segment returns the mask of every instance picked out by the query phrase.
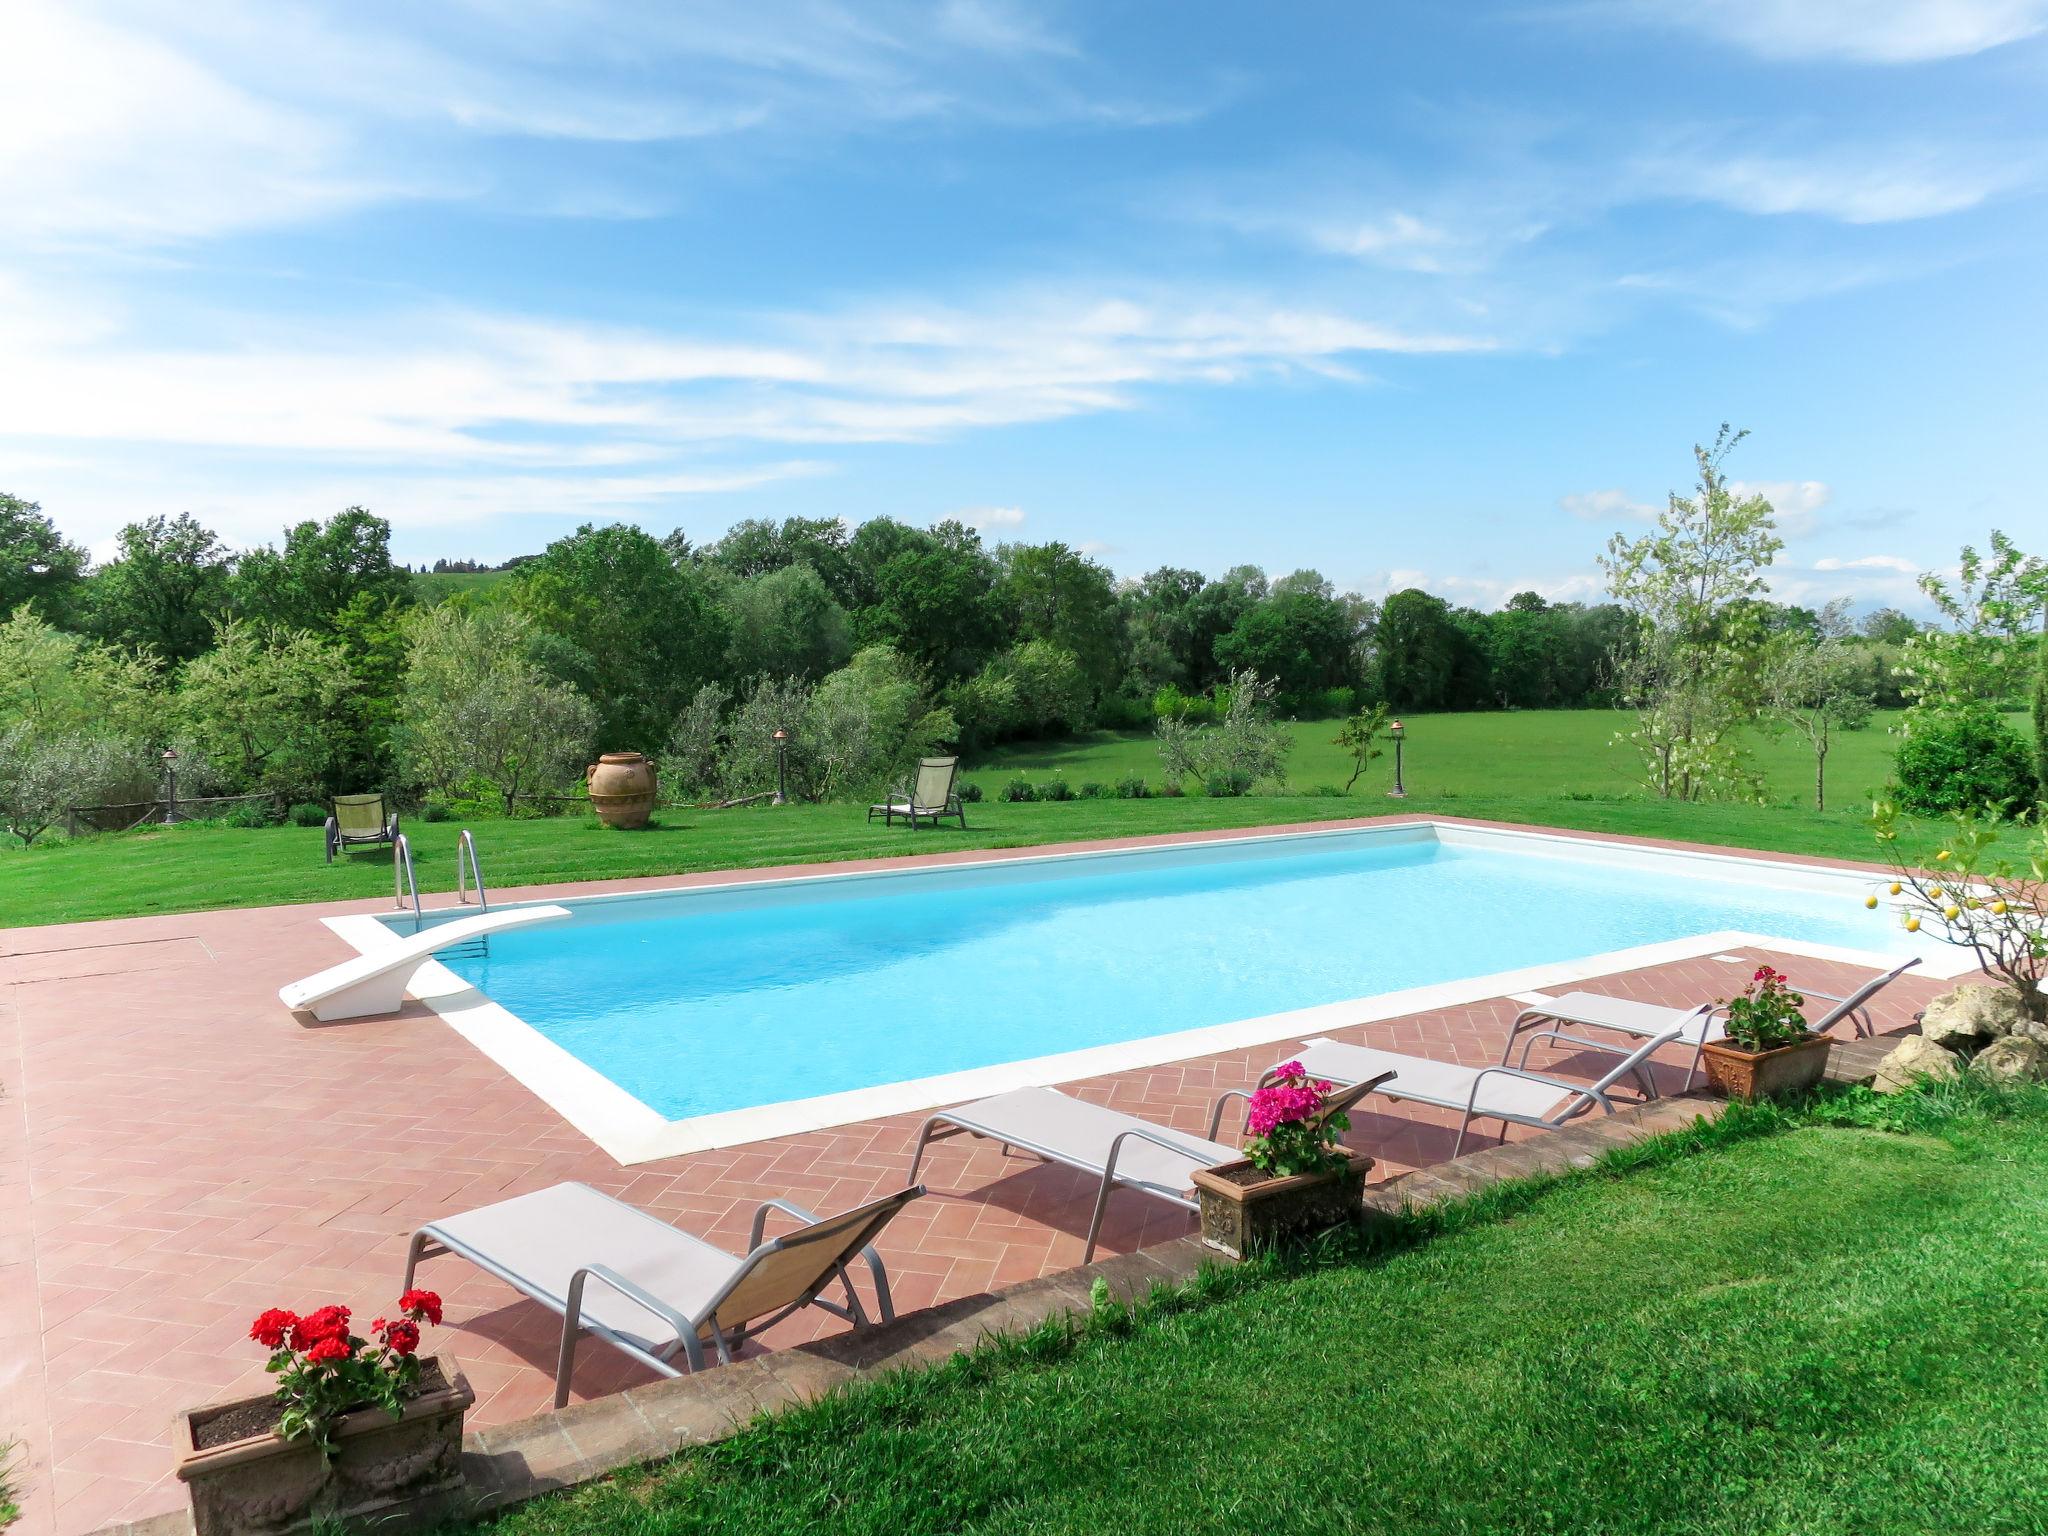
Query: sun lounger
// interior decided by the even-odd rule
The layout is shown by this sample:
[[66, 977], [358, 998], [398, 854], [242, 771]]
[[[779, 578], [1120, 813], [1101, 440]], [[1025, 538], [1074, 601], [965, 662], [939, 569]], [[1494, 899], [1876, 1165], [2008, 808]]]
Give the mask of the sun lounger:
[[[861, 1327], [868, 1320], [846, 1268], [858, 1258], [869, 1266], [881, 1323], [895, 1318], [885, 1270], [871, 1243], [892, 1218], [924, 1191], [915, 1185], [827, 1219], [780, 1199], [765, 1201], [755, 1213], [748, 1253], [738, 1257], [583, 1184], [564, 1183], [424, 1225], [411, 1238], [403, 1289], [410, 1289], [420, 1260], [448, 1253], [464, 1257], [563, 1318], [557, 1365], [555, 1406], [566, 1405], [577, 1342], [586, 1331], [667, 1377], [681, 1375], [673, 1360], [680, 1353], [691, 1371], [703, 1368], [707, 1341], [723, 1364], [747, 1337], [812, 1304]], [[763, 1241], [769, 1211], [781, 1211], [802, 1224], [794, 1231]], [[826, 1301], [818, 1293], [835, 1279], [844, 1287], [845, 1306]]]
[[[916, 1146], [910, 1176], [915, 1181], [927, 1144], [961, 1133], [984, 1137], [1101, 1179], [1087, 1234], [1083, 1263], [1092, 1260], [1110, 1191], [1121, 1186], [1193, 1210], [1199, 1209], [1191, 1193], [1193, 1172], [1239, 1158], [1239, 1150], [1213, 1140], [1226, 1101], [1243, 1093], [1224, 1094], [1212, 1111], [1208, 1138], [1195, 1137], [1043, 1086], [1012, 1091], [936, 1113], [923, 1124]], [[1355, 1080], [1351, 1090], [1333, 1097], [1324, 1114], [1346, 1111], [1376, 1085]]]
[[[1717, 1005], [1704, 1005], [1690, 1010], [1661, 1006], [1585, 992], [1574, 992], [1555, 997], [1538, 994], [1516, 1018], [1500, 1060], [1506, 1064], [1518, 1038], [1522, 1040], [1521, 1064], [1526, 1065], [1530, 1047], [1539, 1040], [1610, 1052], [1622, 1050], [1613, 1040], [1591, 1039], [1569, 1033], [1561, 1025], [1595, 1029], [1635, 1040], [1645, 1039], [1677, 1022], [1683, 1026], [1677, 1043], [1692, 1047], [1685, 1087], [1690, 1090], [1698, 1075], [1704, 1044], [1721, 1039], [1725, 1033]], [[1845, 996], [1793, 985], [1805, 997], [1834, 1005], [1809, 1023], [1814, 1032], [1823, 1033], [1844, 1020], [1850, 1021], [1859, 1037], [1875, 1032], [1867, 1004], [1879, 991], [1921, 962], [1916, 956], [1874, 976]], [[1637, 1074], [1648, 1092], [1655, 1094], [1646, 1070]], [[1538, 1024], [1550, 1024], [1550, 1028], [1523, 1034]]]
[[929, 820], [935, 828], [942, 818], [954, 817], [965, 830], [964, 810], [956, 789], [959, 758], [955, 757], [921, 758], [915, 779], [908, 785], [892, 791], [888, 799], [869, 808], [868, 821], [878, 814], [884, 815], [885, 826], [900, 818], [907, 820], [914, 831], [922, 820]]
[[497, 910], [438, 924], [391, 945], [358, 956], [279, 989], [280, 1000], [293, 1011], [310, 1011], [317, 1020], [332, 1021], [396, 1013], [418, 970], [441, 949], [487, 935], [524, 926], [566, 920], [573, 914], [565, 907], [550, 905]]
[[378, 793], [336, 796], [324, 829], [326, 861], [332, 863], [337, 853], [359, 846], [395, 845], [399, 827], [399, 815], [395, 809], [387, 809], [385, 797]]
[[1676, 1024], [1644, 1041], [1595, 1083], [1582, 1084], [1505, 1065], [1478, 1067], [1417, 1057], [1318, 1038], [1307, 1041], [1286, 1059], [1297, 1060], [1310, 1075], [1340, 1083], [1373, 1082], [1382, 1095], [1460, 1112], [1461, 1118], [1452, 1156], [1457, 1156], [1473, 1120], [1492, 1119], [1549, 1129], [1593, 1108], [1612, 1114], [1614, 1106], [1607, 1093], [1619, 1080], [1636, 1072], [1654, 1051], [1679, 1038], [1680, 1026]]

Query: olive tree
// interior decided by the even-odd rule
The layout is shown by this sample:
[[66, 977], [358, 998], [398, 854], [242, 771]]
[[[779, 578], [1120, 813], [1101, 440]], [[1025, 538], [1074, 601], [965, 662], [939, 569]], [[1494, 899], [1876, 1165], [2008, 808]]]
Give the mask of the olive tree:
[[1648, 786], [1664, 799], [1759, 798], [1762, 784], [1737, 736], [1757, 712], [1758, 655], [1764, 641], [1755, 601], [1765, 589], [1764, 573], [1781, 547], [1770, 502], [1760, 494], [1738, 496], [1723, 467], [1727, 457], [1747, 434], [1723, 425], [1712, 446], [1695, 445], [1698, 481], [1693, 497], [1671, 494], [1654, 530], [1634, 540], [1616, 533], [1601, 560], [1613, 596], [1637, 619], [1637, 633], [1613, 659], [1621, 698], [1637, 715], [1636, 726], [1621, 737], [1641, 754]]
[[400, 761], [423, 783], [442, 791], [479, 780], [501, 796], [510, 815], [519, 796], [558, 787], [574, 779], [599, 725], [595, 708], [570, 685], [551, 679], [529, 658], [536, 628], [523, 614], [505, 609], [462, 610], [445, 605], [417, 611], [411, 617], [411, 646], [397, 729]]

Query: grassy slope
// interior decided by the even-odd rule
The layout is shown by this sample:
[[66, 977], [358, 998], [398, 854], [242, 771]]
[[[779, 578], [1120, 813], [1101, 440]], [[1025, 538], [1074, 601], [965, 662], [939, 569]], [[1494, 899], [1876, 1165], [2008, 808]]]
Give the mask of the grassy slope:
[[1932, 1136], [1813, 1126], [1616, 1176], [1570, 1182], [1417, 1249], [1258, 1282], [1220, 1301], [1142, 1320], [1134, 1330], [889, 1383], [756, 1430], [708, 1454], [514, 1512], [493, 1525], [500, 1536], [657, 1536], [686, 1532], [1120, 1532], [1549, 1532], [1847, 1533], [2048, 1530], [2048, 1494], [2032, 1453], [2047, 1433], [2048, 1125], [2037, 1108], [2015, 1120]]
[[[1402, 809], [1857, 859], [1873, 856], [1860, 790], [1881, 781], [1893, 740], [1879, 726], [1845, 739], [1837, 754], [1842, 795], [1829, 813], [1814, 813], [1801, 798], [1808, 768], [1787, 743], [1766, 743], [1763, 755], [1779, 805], [1676, 805], [1631, 794], [1622, 750], [1609, 744], [1617, 717], [1608, 713], [1530, 713], [1423, 717], [1412, 726], [1408, 801], [1385, 799], [1390, 766], [1382, 761], [1349, 799], [1295, 796], [970, 806], [970, 831], [908, 832], [867, 824], [859, 807], [841, 805], [662, 813], [660, 830], [641, 835], [608, 833], [583, 818], [477, 824], [487, 877], [494, 887], [904, 853], [1337, 818]], [[389, 857], [374, 851], [325, 867], [317, 829], [193, 827], [0, 850], [0, 926], [205, 908], [377, 896], [391, 889]], [[1074, 784], [1140, 771], [1157, 782], [1157, 760], [1148, 737], [1099, 734], [1084, 741], [1017, 749], [969, 774], [991, 794], [1017, 771], [1042, 782], [1056, 766]], [[409, 825], [423, 893], [453, 890], [456, 825]], [[1342, 783], [1328, 723], [1299, 725], [1293, 784]]]

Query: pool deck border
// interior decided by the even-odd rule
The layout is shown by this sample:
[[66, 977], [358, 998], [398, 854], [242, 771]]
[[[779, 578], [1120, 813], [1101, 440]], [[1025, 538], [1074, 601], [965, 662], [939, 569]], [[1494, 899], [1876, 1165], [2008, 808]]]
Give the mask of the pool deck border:
[[[1628, 948], [947, 1073], [670, 1120], [438, 962], [427, 963], [412, 990], [416, 998], [622, 1166], [807, 1132], [1001, 1093], [1317, 1035], [1336, 1028], [1562, 987], [1621, 971], [1750, 947], [1883, 969], [1896, 961], [1887, 953], [1808, 943], [1742, 930]], [[1231, 847], [1353, 836], [1361, 832], [1408, 833], [1447, 845], [1571, 855], [1640, 868], [1646, 859], [1709, 867], [1722, 877], [1747, 866], [1791, 887], [1882, 876], [1870, 866], [1450, 818], [1394, 815], [1337, 822], [1220, 830], [736, 871], [639, 881], [565, 898], [584, 903], [641, 900], [672, 894], [801, 889], [818, 885], [1070, 861], [1201, 846]], [[324, 925], [360, 953], [399, 942], [385, 911], [328, 915]], [[1923, 954], [1922, 975], [1945, 979], [1973, 969], [1964, 956], [1911, 945]], [[498, 902], [500, 908], [563, 898], [544, 889]]]

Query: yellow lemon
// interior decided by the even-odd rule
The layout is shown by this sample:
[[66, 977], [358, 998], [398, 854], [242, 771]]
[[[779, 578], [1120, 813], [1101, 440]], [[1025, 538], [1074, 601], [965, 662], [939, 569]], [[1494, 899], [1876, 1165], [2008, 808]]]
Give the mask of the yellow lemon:
[[1921, 925], [1918, 917], [1908, 917], [1905, 922], [1905, 929], [1909, 932], [1918, 932]]
[[1950, 860], [1951, 852], [1945, 849], [1938, 852], [1936, 856], [1937, 862], [1946, 862]]
[[1958, 918], [1960, 914], [1960, 909], [1952, 904], [1943, 909], [1943, 914], [1944, 919], [1952, 922]]
[[1874, 895], [1866, 897], [1865, 906], [1869, 909], [1875, 909], [1879, 905], [1878, 898]]
[[2002, 900], [1992, 902], [1990, 910], [1997, 915], [2005, 915], [2008, 910], [2008, 904]]
[[1929, 888], [1928, 894], [1931, 899], [1935, 900], [1939, 900], [1943, 898], [1944, 892], [1940, 886], [1936, 885]]
[[1890, 883], [1889, 889], [1889, 893], [1895, 896], [1901, 893], [1902, 887], [1900, 882], [1895, 881]]

